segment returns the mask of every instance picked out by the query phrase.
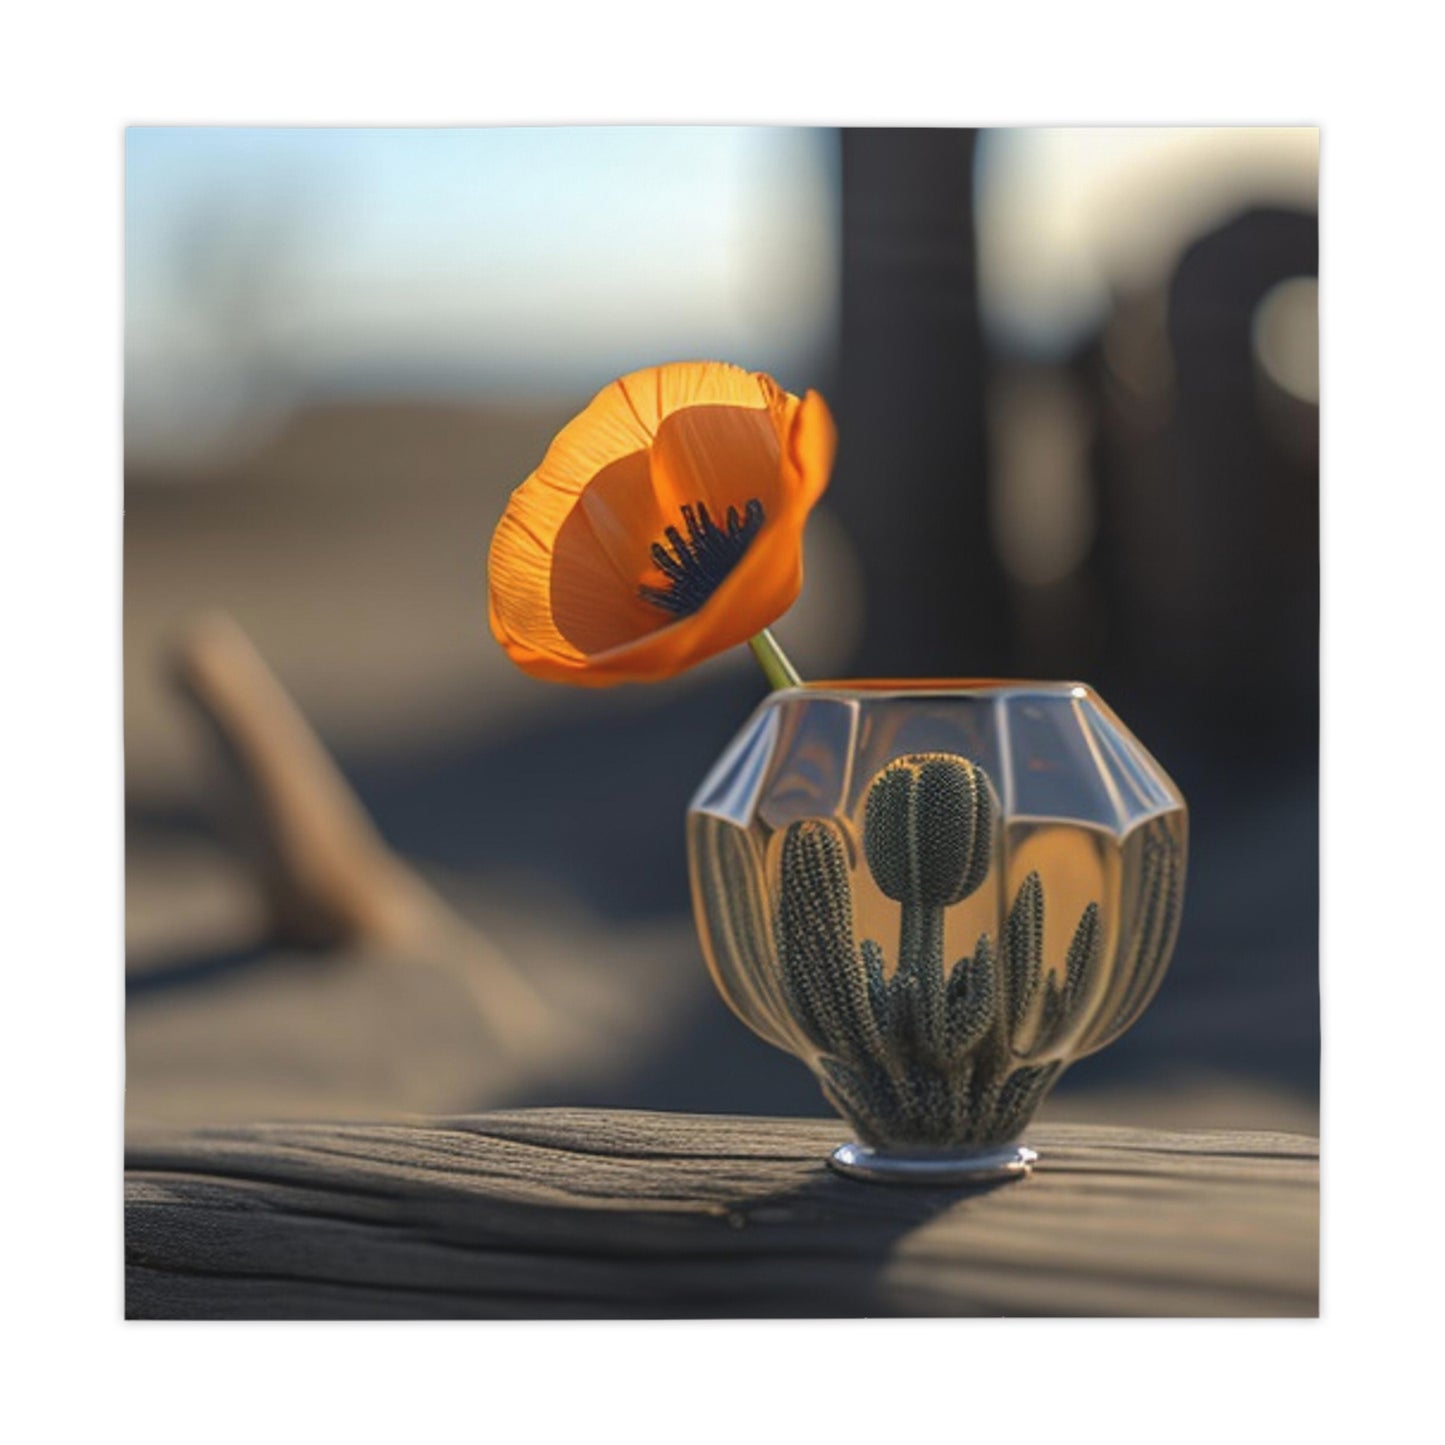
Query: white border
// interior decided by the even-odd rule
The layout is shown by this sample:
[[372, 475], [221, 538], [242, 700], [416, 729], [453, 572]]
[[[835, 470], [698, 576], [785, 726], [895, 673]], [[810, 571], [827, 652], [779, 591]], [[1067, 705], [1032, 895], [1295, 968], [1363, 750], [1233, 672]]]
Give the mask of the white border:
[[[1430, 662], [1439, 651], [1439, 217], [1435, 55], [1420, 7], [1386, 1], [1359, 13], [1305, 4], [1036, 4], [999, 11], [898, 2], [849, 13], [835, 2], [774, 8], [308, 4], [255, 0], [244, 6], [160, 4], [27, 10], [9, 18], [6, 154], [5, 377], [12, 439], [7, 455], [5, 900], [19, 914], [8, 966], [7, 1318], [13, 1323], [7, 1417], [37, 1422], [22, 1438], [248, 1439], [422, 1439], [445, 1430], [543, 1440], [582, 1430], [671, 1439], [975, 1432], [989, 1428], [1156, 1441], [1299, 1437], [1325, 1423], [1378, 1436], [1425, 1418], [1427, 1311], [1439, 1272], [1434, 1099], [1424, 1072], [1438, 1043], [1440, 943], [1430, 907], [1439, 863], [1441, 716]], [[186, 1327], [119, 1325], [120, 791], [119, 616], [120, 127], [131, 122], [527, 123], [750, 120], [817, 123], [1323, 123], [1326, 626], [1326, 1322], [1319, 1324], [942, 1323], [565, 1327]]]

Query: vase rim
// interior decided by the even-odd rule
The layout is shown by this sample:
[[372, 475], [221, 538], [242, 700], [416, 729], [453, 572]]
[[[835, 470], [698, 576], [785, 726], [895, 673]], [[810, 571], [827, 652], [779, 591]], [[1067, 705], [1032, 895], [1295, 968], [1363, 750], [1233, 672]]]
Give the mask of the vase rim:
[[828, 694], [861, 694], [872, 695], [896, 693], [956, 694], [992, 694], [1011, 691], [1097, 697], [1094, 688], [1073, 679], [987, 678], [882, 678], [809, 680], [792, 687], [777, 690], [772, 696], [783, 697]]

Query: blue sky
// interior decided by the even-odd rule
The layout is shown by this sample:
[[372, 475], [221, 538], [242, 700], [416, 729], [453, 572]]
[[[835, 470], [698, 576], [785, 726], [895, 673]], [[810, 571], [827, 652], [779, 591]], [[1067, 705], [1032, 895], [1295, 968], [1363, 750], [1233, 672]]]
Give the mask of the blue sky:
[[834, 132], [742, 127], [443, 129], [132, 128], [126, 142], [127, 411], [132, 430], [186, 426], [246, 388], [477, 388], [497, 394], [584, 390], [627, 368], [674, 356], [718, 356], [767, 369], [798, 385], [836, 323], [837, 142]]
[[[246, 416], [319, 393], [404, 392], [473, 396], [584, 395], [625, 370], [672, 358], [715, 357], [770, 371], [794, 391], [813, 385], [837, 331], [839, 148], [836, 131], [765, 127], [325, 128], [131, 128], [126, 145], [127, 441], [136, 446], [200, 445]], [[1311, 129], [1074, 128], [988, 131], [979, 174], [980, 279], [985, 320], [999, 346], [1047, 357], [1063, 354], [1106, 315], [1115, 290], [1159, 281], [1189, 239], [1245, 203], [1314, 205], [1319, 135]]]

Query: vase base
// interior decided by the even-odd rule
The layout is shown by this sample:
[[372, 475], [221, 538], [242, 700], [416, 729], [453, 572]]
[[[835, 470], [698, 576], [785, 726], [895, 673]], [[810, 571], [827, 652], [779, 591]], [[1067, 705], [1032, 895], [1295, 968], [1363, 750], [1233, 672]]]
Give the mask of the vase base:
[[849, 1177], [874, 1182], [925, 1185], [991, 1182], [1026, 1177], [1038, 1156], [1033, 1149], [1016, 1143], [978, 1150], [879, 1150], [857, 1143], [847, 1143], [834, 1150], [828, 1161], [831, 1167]]

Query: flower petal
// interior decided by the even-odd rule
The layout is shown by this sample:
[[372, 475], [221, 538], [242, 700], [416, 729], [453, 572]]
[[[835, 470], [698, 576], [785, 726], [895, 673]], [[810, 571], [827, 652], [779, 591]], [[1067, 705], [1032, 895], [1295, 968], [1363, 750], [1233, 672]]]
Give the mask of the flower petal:
[[768, 407], [776, 384], [769, 378], [726, 363], [710, 362], [682, 362], [644, 369], [624, 376], [612, 385], [627, 402], [638, 425], [652, 438], [667, 417], [684, 408], [701, 405], [724, 405], [755, 409]]
[[826, 402], [818, 392], [810, 390], [792, 412], [784, 444], [783, 483], [789, 490], [796, 490], [810, 508], [820, 498], [829, 481], [837, 445], [836, 427]]
[[[802, 584], [801, 537], [808, 512], [827, 482], [836, 439], [823, 398], [811, 391], [801, 403], [766, 376], [719, 363], [681, 363], [632, 373], [609, 385], [558, 434], [539, 467], [514, 493], [494, 536], [488, 559], [491, 631], [517, 664], [533, 675], [591, 686], [667, 676], [754, 635], [790, 606]], [[699, 611], [677, 620], [641, 598], [639, 586], [659, 579], [650, 548], [680, 522], [682, 505], [705, 503], [719, 524], [754, 498], [763, 504], [765, 522], [736, 566]]]
[[557, 631], [583, 655], [603, 651], [668, 623], [669, 616], [642, 599], [638, 580], [655, 570], [650, 553], [652, 539], [660, 537], [671, 518], [660, 510], [654, 493], [648, 453], [635, 453], [604, 469], [580, 496], [556, 534], [549, 583], [549, 602]]
[[651, 454], [653, 486], [661, 511], [675, 521], [684, 505], [704, 504], [720, 525], [730, 505], [743, 512], [749, 499], [761, 501], [765, 514], [776, 509], [780, 493], [781, 440], [770, 411], [762, 406], [748, 408], [727, 404], [694, 404], [669, 414], [659, 426]]

